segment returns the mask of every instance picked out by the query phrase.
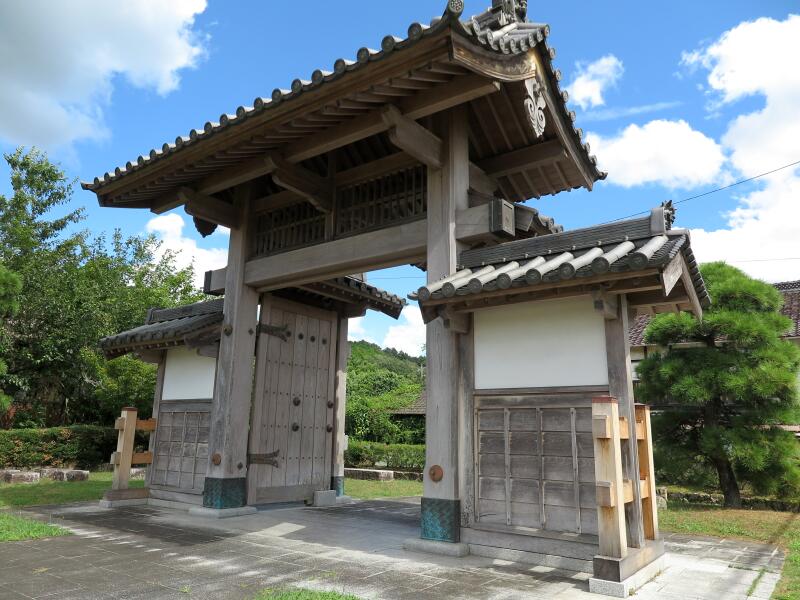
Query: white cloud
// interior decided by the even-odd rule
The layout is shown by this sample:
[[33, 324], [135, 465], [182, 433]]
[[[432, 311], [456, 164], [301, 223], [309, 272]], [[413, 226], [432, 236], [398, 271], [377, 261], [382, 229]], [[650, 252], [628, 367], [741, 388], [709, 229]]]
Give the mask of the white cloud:
[[608, 108], [588, 111], [582, 114], [580, 118], [581, 123], [603, 121], [613, 120], [621, 118], [662, 111], [680, 106], [683, 103], [679, 101], [665, 101], [644, 105], [625, 107]]
[[158, 216], [147, 222], [146, 231], [155, 235], [162, 242], [159, 251], [160, 255], [168, 251], [175, 253], [176, 265], [181, 268], [193, 265], [195, 278], [194, 282], [197, 287], [202, 288], [204, 279], [204, 275], [207, 270], [221, 269], [227, 265], [227, 248], [216, 248], [208, 249], [200, 248], [195, 240], [184, 236], [183, 231], [185, 224], [184, 218], [180, 214], [172, 213]]
[[372, 343], [376, 343], [372, 335], [368, 333], [365, 324], [365, 317], [357, 317], [348, 319], [348, 341], [366, 341]]
[[[787, 57], [800, 55], [800, 16], [793, 15], [782, 21], [765, 18], [739, 24], [707, 47], [683, 55], [683, 64], [708, 70], [707, 81], [713, 97], [712, 110], [749, 96], [764, 97], [764, 107], [732, 119], [721, 143], [729, 154], [732, 165], [744, 178], [800, 160], [800, 112], [800, 71], [787, 66]], [[713, 231], [698, 230], [693, 232], [693, 244], [700, 260], [726, 259], [752, 275], [774, 281], [800, 278], [800, 261], [770, 260], [798, 257], [797, 224], [800, 220], [800, 176], [796, 167], [763, 178], [758, 190], [740, 197], [738, 207], [727, 215], [727, 227]], [[734, 262], [738, 259], [755, 262]]]
[[414, 305], [408, 305], [403, 310], [401, 317], [401, 323], [390, 326], [384, 338], [382, 346], [386, 348], [394, 348], [404, 352], [412, 356], [420, 356], [423, 352], [423, 347], [426, 341], [426, 327], [423, 321], [419, 307]]
[[66, 145], [80, 139], [99, 139], [108, 136], [103, 120], [103, 111], [110, 103], [115, 76], [122, 76], [135, 86], [165, 94], [179, 87], [179, 70], [194, 66], [203, 53], [203, 40], [192, 30], [195, 16], [205, 10], [207, 0], [115, 0], [72, 0], [68, 2], [50, 2], [45, 0], [0, 3], [0, 110], [0, 139], [13, 144], [37, 145], [48, 148]]
[[624, 71], [623, 63], [615, 56], [610, 54], [590, 63], [576, 63], [576, 75], [572, 82], [566, 88], [571, 99], [583, 109], [604, 105], [605, 101], [603, 95], [606, 90], [614, 86], [621, 77]]
[[695, 130], [684, 120], [653, 120], [642, 126], [631, 124], [616, 136], [604, 137], [593, 133], [587, 134], [587, 140], [597, 156], [601, 168], [608, 171], [608, 182], [625, 187], [653, 183], [672, 188], [689, 188], [713, 182], [719, 178], [725, 159], [722, 149], [718, 143], [704, 134]]

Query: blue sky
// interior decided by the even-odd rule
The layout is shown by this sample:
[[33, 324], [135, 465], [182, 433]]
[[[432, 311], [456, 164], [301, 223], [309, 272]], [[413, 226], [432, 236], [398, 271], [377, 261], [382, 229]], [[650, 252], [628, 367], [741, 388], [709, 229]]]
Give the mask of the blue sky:
[[[5, 152], [20, 144], [42, 146], [73, 177], [88, 180], [240, 106], [309, 75], [316, 68], [330, 69], [337, 57], [353, 58], [360, 46], [378, 47], [385, 34], [404, 36], [409, 24], [441, 14], [445, 0], [313, 2], [302, 3], [204, 0], [129, 3], [91, 0], [53, 5], [43, 0], [11, 0], [0, 5], [0, 144]], [[800, 53], [800, 19], [789, 15], [799, 11], [796, 2], [594, 2], [590, 1], [530, 2], [529, 20], [551, 24], [549, 44], [557, 49], [556, 64], [563, 73], [562, 85], [571, 91], [571, 105], [609, 178], [591, 191], [574, 191], [530, 203], [568, 228], [586, 226], [645, 210], [668, 198], [679, 200], [800, 159], [799, 76], [793, 62]], [[700, 260], [727, 258], [753, 274], [771, 280], [800, 279], [800, 252], [793, 232], [800, 217], [800, 183], [796, 168], [680, 205], [677, 225], [690, 228]], [[223, 233], [201, 240], [180, 210], [157, 221], [147, 211], [100, 209], [92, 193], [76, 190], [72, 204], [87, 207], [85, 227], [98, 234], [120, 227], [127, 235], [152, 231], [202, 268], [223, 262], [227, 240]], [[411, 311], [398, 323], [376, 314], [351, 325], [358, 335], [411, 350], [418, 346], [422, 329], [417, 315]], [[372, 282], [402, 296], [422, 284], [424, 275], [409, 266], [372, 274]], [[466, 0], [465, 15], [481, 12], [490, 0]], [[8, 191], [7, 169], [0, 167], [0, 194]]]

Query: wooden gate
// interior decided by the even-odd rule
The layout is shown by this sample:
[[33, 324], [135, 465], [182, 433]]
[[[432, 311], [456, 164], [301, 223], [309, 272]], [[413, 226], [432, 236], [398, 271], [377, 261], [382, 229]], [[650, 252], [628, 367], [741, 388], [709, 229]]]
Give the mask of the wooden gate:
[[476, 410], [476, 457], [477, 461], [476, 518], [477, 523], [514, 528], [545, 529], [552, 531], [597, 534], [591, 408], [522, 407], [518, 406], [482, 406]]
[[248, 504], [304, 500], [312, 497], [314, 491], [330, 489], [334, 416], [334, 390], [337, 317], [335, 313], [265, 295], [262, 302], [256, 358], [256, 371], [248, 455]]

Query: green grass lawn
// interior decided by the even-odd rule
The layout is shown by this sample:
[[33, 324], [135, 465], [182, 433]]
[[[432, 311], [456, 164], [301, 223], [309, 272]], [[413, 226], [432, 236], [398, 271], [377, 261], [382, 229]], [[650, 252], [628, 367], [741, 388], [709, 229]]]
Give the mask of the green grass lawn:
[[667, 510], [659, 511], [659, 523], [662, 531], [734, 538], [779, 545], [787, 552], [786, 560], [781, 579], [772, 598], [778, 600], [800, 600], [800, 514], [784, 512], [728, 509], [712, 506], [686, 505], [674, 504]]
[[32, 539], [69, 535], [68, 531], [59, 527], [34, 520], [15, 515], [6, 511], [0, 510], [0, 542], [18, 541]]
[[258, 593], [252, 600], [360, 600], [357, 596], [343, 594], [336, 592], [321, 592], [303, 589], [283, 589], [279, 590], [265, 589]]
[[350, 497], [362, 499], [415, 496], [421, 496], [423, 492], [423, 483], [417, 481], [397, 480], [385, 482], [353, 479], [347, 478], [345, 481], [345, 494]]
[[[88, 481], [77, 482], [55, 481], [48, 479], [43, 479], [33, 484], [10, 484], [0, 483], [0, 508], [22, 507], [35, 505], [60, 504], [101, 499], [104, 492], [111, 487], [112, 472], [97, 472], [91, 473]], [[130, 482], [130, 487], [143, 487], [144, 481], [139, 480]]]

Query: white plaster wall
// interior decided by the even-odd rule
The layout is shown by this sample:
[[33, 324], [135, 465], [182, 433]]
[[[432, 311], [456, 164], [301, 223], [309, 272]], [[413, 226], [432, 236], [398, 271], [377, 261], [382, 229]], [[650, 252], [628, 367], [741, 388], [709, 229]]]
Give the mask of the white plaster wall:
[[196, 351], [182, 347], [167, 350], [162, 399], [166, 400], [211, 399], [213, 395], [216, 366], [216, 359], [211, 357], [199, 356]]
[[587, 296], [549, 301], [514, 304], [479, 310], [474, 313], [475, 376], [475, 389], [593, 385], [603, 385], [608, 383], [603, 316], [593, 308], [592, 299]]

